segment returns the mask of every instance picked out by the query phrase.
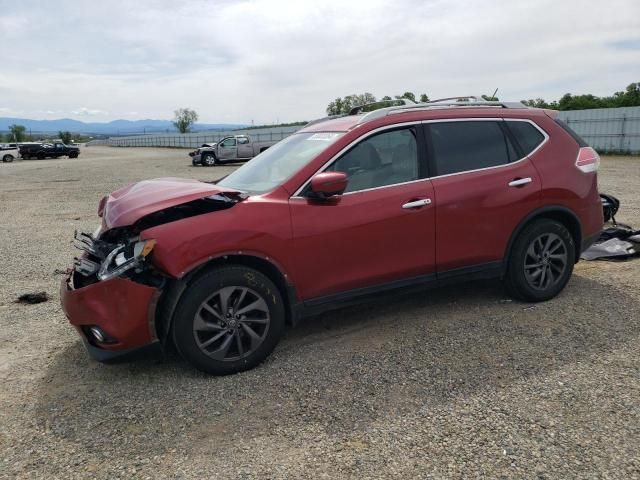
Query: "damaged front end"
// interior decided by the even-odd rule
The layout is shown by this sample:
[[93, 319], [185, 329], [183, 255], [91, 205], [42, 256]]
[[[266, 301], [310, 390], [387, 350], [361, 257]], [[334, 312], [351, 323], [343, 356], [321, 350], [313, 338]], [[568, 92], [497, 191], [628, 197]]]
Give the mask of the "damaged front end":
[[[78, 330], [92, 356], [102, 361], [112, 358], [107, 353], [126, 352], [158, 341], [156, 330], [156, 307], [170, 282], [175, 283], [175, 279], [158, 269], [153, 258], [156, 245], [161, 239], [145, 238], [144, 231], [152, 227], [229, 208], [246, 198], [237, 193], [223, 192], [170, 206], [148, 213], [148, 209], [140, 211], [145, 213], [135, 220], [131, 225], [100, 229], [93, 233], [74, 233], [74, 244], [83, 253], [74, 259], [74, 264], [61, 286], [61, 298], [63, 309], [69, 320]], [[109, 201], [102, 200], [99, 207], [99, 216], [108, 215], [111, 206]], [[127, 208], [127, 213], [132, 215], [132, 208]]]
[[92, 283], [92, 281], [103, 281], [126, 274], [132, 270], [136, 274], [141, 274], [145, 269], [145, 261], [155, 246], [155, 239], [140, 240], [138, 236], [128, 237], [121, 234], [119, 239], [111, 232], [107, 239], [94, 237], [93, 235], [76, 231], [74, 235], [75, 246], [86, 254], [81, 257], [74, 258], [74, 270]]

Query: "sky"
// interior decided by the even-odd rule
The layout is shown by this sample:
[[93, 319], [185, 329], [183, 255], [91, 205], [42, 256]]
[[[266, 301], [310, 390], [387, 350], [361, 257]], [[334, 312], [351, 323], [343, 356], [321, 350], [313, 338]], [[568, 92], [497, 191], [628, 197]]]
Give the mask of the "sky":
[[186, 107], [196, 110], [202, 123], [246, 123], [265, 124], [313, 119], [324, 115], [327, 104], [336, 97], [368, 91], [379, 97], [411, 91], [428, 94], [431, 98], [492, 93], [497, 88], [502, 101], [534, 98], [557, 99], [565, 93], [607, 95], [624, 89], [630, 82], [640, 82], [640, 0], [466, 0], [452, 1], [430, 0], [318, 0], [227, 0], [209, 1], [195, 0], [75, 1], [0, 0], [0, 116], [39, 119], [71, 118], [92, 122], [119, 119], [172, 119], [175, 108]]

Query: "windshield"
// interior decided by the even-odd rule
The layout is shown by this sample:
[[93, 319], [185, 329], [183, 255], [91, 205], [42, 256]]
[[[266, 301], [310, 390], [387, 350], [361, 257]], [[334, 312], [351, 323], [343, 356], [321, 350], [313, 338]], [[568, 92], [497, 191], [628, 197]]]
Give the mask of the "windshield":
[[343, 133], [331, 132], [323, 132], [321, 133], [304, 133], [294, 134], [284, 139], [258, 155], [250, 161], [217, 183], [220, 186], [256, 194], [268, 192], [290, 177], [317, 155], [343, 135]]

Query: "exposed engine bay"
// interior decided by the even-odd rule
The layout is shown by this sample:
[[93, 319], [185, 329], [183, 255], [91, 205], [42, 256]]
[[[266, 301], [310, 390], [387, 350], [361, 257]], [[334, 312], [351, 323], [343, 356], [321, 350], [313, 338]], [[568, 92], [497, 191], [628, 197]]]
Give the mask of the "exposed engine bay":
[[130, 226], [113, 228], [102, 232], [98, 229], [95, 233], [74, 232], [74, 246], [83, 252], [82, 256], [74, 258], [73, 288], [78, 288], [120, 276], [151, 286], [159, 288], [165, 283], [166, 277], [152, 266], [150, 259], [156, 243], [155, 239], [140, 240], [140, 233], [150, 228], [192, 217], [230, 208], [247, 197], [238, 193], [220, 193], [170, 207], [145, 215]]

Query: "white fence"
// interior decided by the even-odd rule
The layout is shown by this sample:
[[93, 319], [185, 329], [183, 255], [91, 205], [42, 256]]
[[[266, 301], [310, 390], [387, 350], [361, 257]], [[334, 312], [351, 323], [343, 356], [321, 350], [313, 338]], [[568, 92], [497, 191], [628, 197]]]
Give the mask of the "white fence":
[[290, 127], [278, 127], [254, 129], [217, 132], [201, 132], [185, 134], [152, 134], [121, 137], [112, 137], [108, 139], [108, 144], [117, 147], [169, 147], [196, 148], [205, 143], [217, 142], [225, 136], [246, 134], [251, 136], [252, 140], [257, 141], [278, 141], [290, 135], [303, 126], [292, 126]]
[[591, 146], [602, 152], [631, 153], [635, 154], [640, 153], [640, 107], [624, 107], [620, 108], [612, 108], [566, 111], [561, 111], [558, 116], [563, 120]]

